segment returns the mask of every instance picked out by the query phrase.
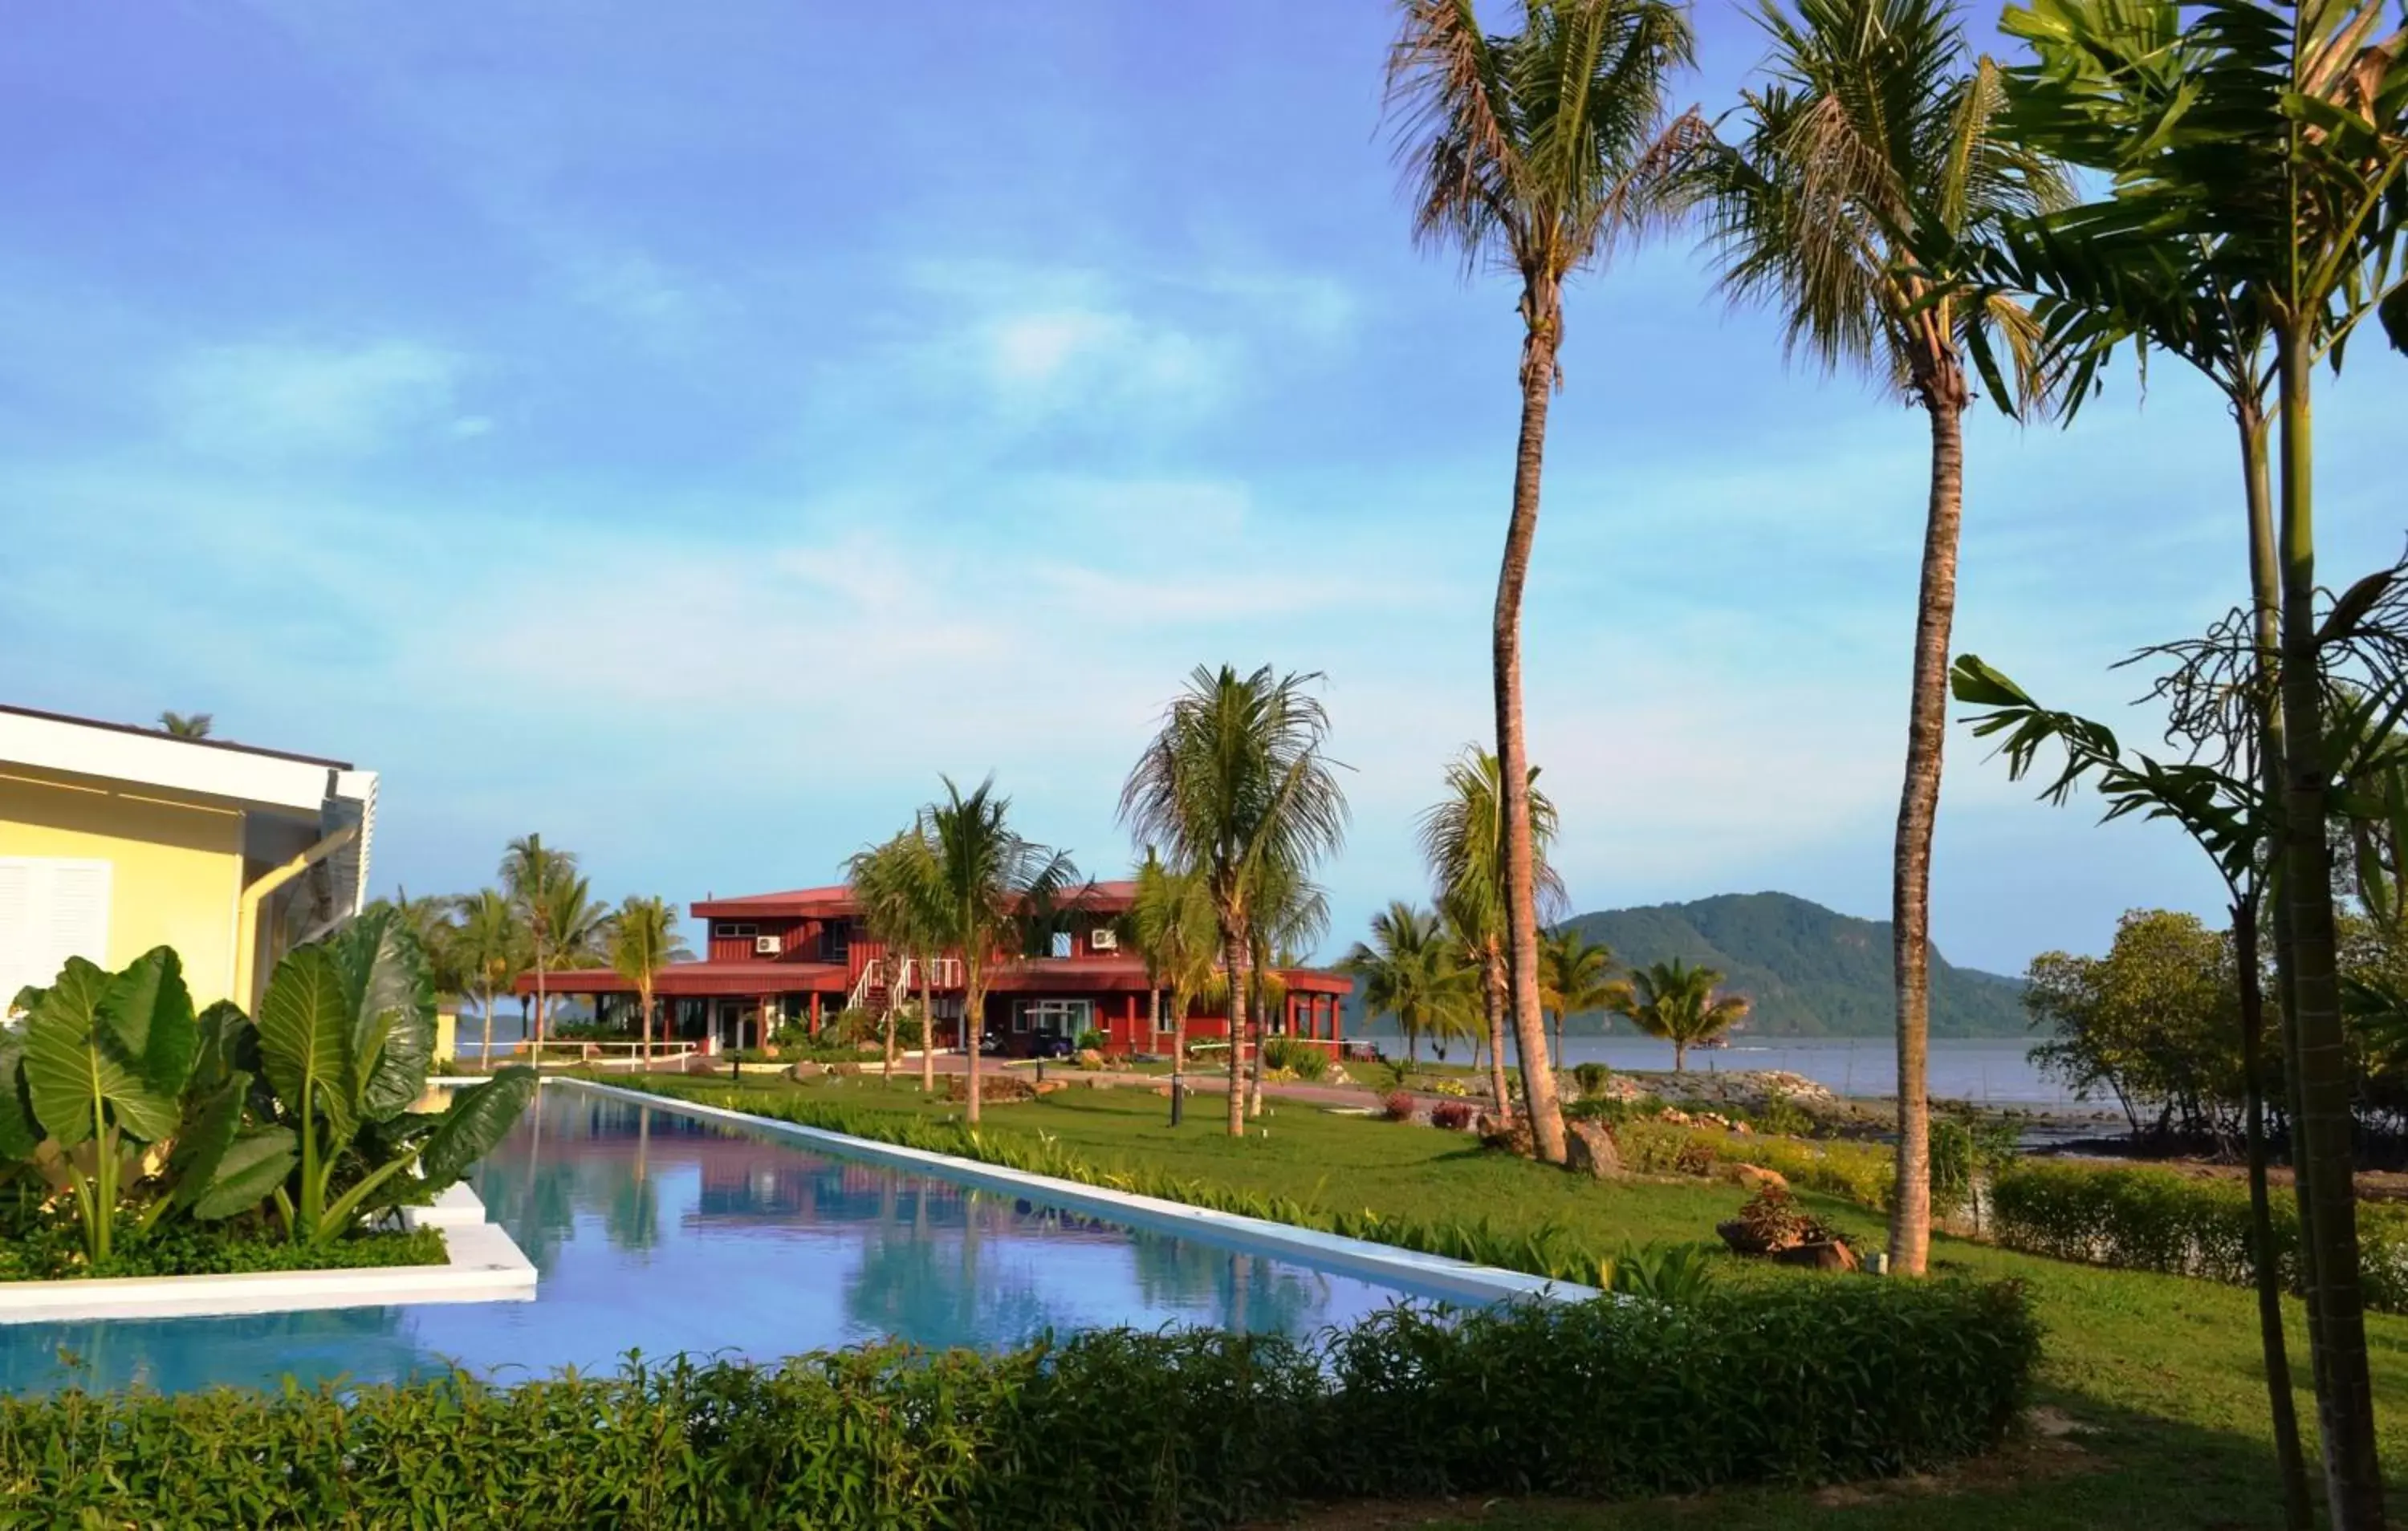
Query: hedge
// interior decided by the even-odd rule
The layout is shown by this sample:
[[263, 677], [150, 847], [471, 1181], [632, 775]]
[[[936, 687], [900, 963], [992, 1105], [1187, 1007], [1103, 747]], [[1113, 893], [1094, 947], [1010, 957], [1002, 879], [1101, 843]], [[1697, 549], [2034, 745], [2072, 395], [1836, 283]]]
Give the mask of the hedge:
[[253, 1527], [509, 1525], [519, 1528], [853, 1526], [1128, 1527], [1234, 1525], [1313, 1500], [1369, 1495], [1512, 1493], [1637, 1496], [1757, 1481], [1806, 1484], [1919, 1470], [1994, 1445], [2022, 1407], [2039, 1338], [2020, 1286], [1830, 1279], [1712, 1294], [1681, 1308], [1628, 1299], [1448, 1315], [1398, 1308], [1313, 1341], [1203, 1331], [1099, 1331], [997, 1355], [882, 1346], [801, 1357], [775, 1366], [685, 1360], [496, 1387], [461, 1373], [408, 1385], [0, 1399], [0, 1502], [41, 1507], [50, 1524]]
[[[2250, 1207], [2246, 1184], [2237, 1180], [2195, 1178], [2161, 1169], [2023, 1160], [1998, 1172], [1991, 1182], [1991, 1229], [2002, 1246], [2061, 1259], [2200, 1278], [2237, 1285], [2253, 1284], [2255, 1268], [2250, 1251]], [[2358, 1209], [2362, 1289], [2367, 1306], [2379, 1310], [2408, 1311], [2408, 1209], [2362, 1202]], [[2289, 1188], [2276, 1186], [2271, 1206], [2276, 1261], [2286, 1290], [2300, 1291], [2298, 1208]]]

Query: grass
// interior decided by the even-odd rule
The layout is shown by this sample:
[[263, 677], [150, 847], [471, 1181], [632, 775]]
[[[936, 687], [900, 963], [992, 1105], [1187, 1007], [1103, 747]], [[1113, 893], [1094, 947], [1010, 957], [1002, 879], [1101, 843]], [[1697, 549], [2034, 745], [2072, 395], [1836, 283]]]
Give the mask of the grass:
[[18, 1235], [0, 1246], [0, 1282], [87, 1279], [247, 1274], [441, 1265], [449, 1258], [442, 1236], [436, 1228], [364, 1234], [323, 1245], [298, 1245], [280, 1236], [202, 1226], [169, 1229], [137, 1239], [126, 1229], [109, 1259], [96, 1266], [85, 1264], [79, 1234], [73, 1228], [52, 1225]]
[[[2186, 1279], [2067, 1264], [1942, 1237], [1934, 1241], [1934, 1269], [2028, 1281], [2048, 1334], [2038, 1400], [2054, 1431], [1945, 1480], [1817, 1494], [1755, 1492], [1630, 1505], [1412, 1506], [1383, 1522], [1376, 1506], [1332, 1511], [1327, 1526], [1482, 1526], [1524, 1531], [1672, 1526], [1902, 1526], [1929, 1524], [1942, 1494], [1946, 1524], [1962, 1527], [2233, 1528], [2280, 1525], [2252, 1293]], [[1227, 1138], [1217, 1095], [1196, 1098], [1181, 1130], [1167, 1126], [1167, 1103], [1147, 1088], [1070, 1088], [1037, 1101], [992, 1108], [981, 1129], [989, 1135], [1044, 1135], [1094, 1165], [1157, 1170], [1333, 1211], [1367, 1209], [1398, 1218], [1487, 1220], [1505, 1232], [1560, 1224], [1595, 1248], [1708, 1239], [1743, 1197], [1734, 1186], [1703, 1180], [1592, 1182], [1482, 1149], [1469, 1137], [1273, 1103], [1245, 1139]], [[784, 1095], [930, 1123], [954, 1120], [959, 1107], [923, 1101], [907, 1083], [861, 1079], [795, 1083], [766, 1072], [738, 1088], [767, 1105]], [[2370, 1315], [2367, 1322], [2386, 1463], [2395, 1479], [2408, 1478], [2408, 1316]], [[1853, 1205], [1808, 1193], [1799, 1201], [1864, 1246], [1879, 1243], [1879, 1220]], [[2304, 1419], [2313, 1420], [2303, 1316], [2288, 1303], [2293, 1377]], [[666, 1094], [727, 1093], [725, 1077], [642, 1080]], [[1818, 1279], [1732, 1263], [1749, 1280]]]

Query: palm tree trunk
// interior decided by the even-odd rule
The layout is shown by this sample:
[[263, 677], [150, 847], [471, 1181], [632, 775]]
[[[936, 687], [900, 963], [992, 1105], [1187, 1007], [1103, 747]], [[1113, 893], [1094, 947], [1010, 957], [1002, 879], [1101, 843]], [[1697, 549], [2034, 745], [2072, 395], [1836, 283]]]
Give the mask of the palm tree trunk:
[[983, 995], [982, 975], [974, 970], [968, 958], [965, 955], [965, 1009], [963, 1028], [968, 1073], [966, 1087], [966, 1122], [974, 1128], [981, 1119], [980, 1068]]
[[[1263, 1038], [1258, 1037], [1250, 1057], [1248, 1070], [1248, 1115], [1257, 1117], [1262, 1113], [1265, 1059], [1268, 1049], [1262, 1045]], [[1252, 996], [1258, 1002], [1251, 1008], [1258, 1018], [1256, 1025], [1265, 1032], [1268, 1031], [1269, 1001], [1267, 993]], [[1257, 980], [1261, 967], [1250, 960], [1250, 978]]]
[[1922, 389], [1931, 436], [1929, 496], [1921, 571], [1906, 766], [1894, 849], [1893, 914], [1894, 961], [1898, 1009], [1897, 1173], [1889, 1236], [1890, 1267], [1901, 1275], [1924, 1274], [1930, 1232], [1928, 1109], [1927, 1089], [1928, 1026], [1928, 891], [1932, 838], [1940, 793], [1962, 497], [1964, 383], [1960, 373], [1948, 365]]
[[2373, 1408], [2364, 1329], [2354, 1190], [2350, 1078], [2339, 1007], [2317, 629], [2312, 477], [2312, 343], [2302, 327], [2281, 337], [2281, 693], [2285, 739], [2284, 895], [2290, 913], [2292, 1017], [2297, 1035], [2300, 1114], [2294, 1125], [2295, 1176], [2305, 1217], [2301, 1243], [2314, 1252], [2313, 1303], [2322, 1322], [2311, 1343], [2318, 1357], [2318, 1405], [2329, 1509], [2336, 1531], [2356, 1531], [2383, 1524], [2383, 1486], [2374, 1438]]
[[1244, 1136], [1244, 1041], [1248, 1014], [1245, 977], [1246, 940], [1243, 930], [1233, 923], [1225, 940], [1225, 965], [1226, 968], [1228, 998], [1228, 1098], [1226, 1106], [1226, 1132], [1229, 1137]]
[[1509, 530], [1500, 568], [1492, 635], [1498, 739], [1504, 817], [1507, 895], [1507, 989], [1536, 1153], [1545, 1162], [1562, 1164], [1566, 1157], [1565, 1134], [1551, 1071], [1545, 1065], [1545, 1028], [1540, 1012], [1535, 854], [1531, 829], [1527, 753], [1523, 723], [1520, 617], [1539, 512], [1545, 429], [1562, 318], [1558, 288], [1526, 282], [1522, 307], [1527, 329], [1521, 365], [1522, 410]]
[[921, 1060], [921, 1087], [924, 1094], [932, 1093], [934, 1088], [934, 1020], [931, 972], [931, 963], [924, 959], [920, 966], [922, 1011]]
[[1675, 1074], [1685, 1072], [1685, 1051], [1687, 1043], [1684, 1039], [1676, 1037], [1674, 1040], [1676, 1052]]
[[1503, 954], [1491, 951], [1484, 963], [1484, 1006], [1487, 1027], [1488, 1068], [1496, 1114], [1501, 1121], [1513, 1115], [1503, 1063], [1505, 994], [1507, 982]]
[[640, 1028], [641, 1038], [640, 1052], [645, 1071], [649, 1071], [649, 1066], [653, 1056], [652, 1037], [652, 1011], [653, 1000], [651, 976], [647, 973], [639, 987]]
[[480, 1050], [480, 1068], [491, 1072], [494, 998], [494, 990], [488, 985], [482, 992], [482, 1038]]

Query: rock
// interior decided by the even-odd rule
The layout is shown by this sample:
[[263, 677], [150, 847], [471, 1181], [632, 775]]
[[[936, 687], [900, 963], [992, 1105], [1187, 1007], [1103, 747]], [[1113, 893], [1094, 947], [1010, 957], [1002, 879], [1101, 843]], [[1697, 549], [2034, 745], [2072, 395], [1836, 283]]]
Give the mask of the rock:
[[823, 1066], [809, 1060], [797, 1060], [787, 1069], [788, 1077], [796, 1082], [806, 1082], [824, 1073]]
[[1756, 1256], [1767, 1253], [1765, 1242], [1758, 1234], [1742, 1220], [1730, 1220], [1716, 1223], [1716, 1232], [1729, 1249], [1735, 1253], [1746, 1256]]
[[1077, 1066], [1082, 1069], [1093, 1070], [1099, 1070], [1105, 1066], [1105, 1057], [1098, 1049], [1085, 1049], [1077, 1053]]
[[1505, 1151], [1525, 1158], [1533, 1158], [1537, 1155], [1534, 1136], [1526, 1121], [1517, 1117], [1498, 1118], [1492, 1113], [1483, 1112], [1474, 1125], [1484, 1147]]
[[1068, 1082], [1060, 1080], [1047, 1080], [1028, 1084], [1028, 1098], [1050, 1095], [1068, 1088]]
[[1618, 1150], [1610, 1129], [1603, 1123], [1591, 1121], [1567, 1122], [1566, 1168], [1571, 1172], [1600, 1180], [1618, 1177], [1623, 1171]]
[[1771, 1256], [1775, 1263], [1825, 1270], [1853, 1272], [1861, 1268], [1858, 1259], [1844, 1240], [1837, 1238], [1799, 1244], [1791, 1248], [1774, 1252]]
[[1752, 1191], [1768, 1185], [1778, 1187], [1784, 1191], [1789, 1190], [1789, 1183], [1780, 1172], [1750, 1164], [1740, 1163], [1727, 1166], [1730, 1179], [1738, 1184]]

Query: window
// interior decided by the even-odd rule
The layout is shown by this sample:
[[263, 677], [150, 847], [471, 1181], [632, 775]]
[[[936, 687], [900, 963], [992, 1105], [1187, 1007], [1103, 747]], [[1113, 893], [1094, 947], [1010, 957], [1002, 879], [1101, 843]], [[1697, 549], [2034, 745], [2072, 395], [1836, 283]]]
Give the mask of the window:
[[1012, 1023], [1012, 1029], [1015, 1034], [1025, 1034], [1030, 1030], [1031, 1023], [1030, 1006], [1024, 1004], [1015, 1009]]
[[720, 922], [716, 927], [716, 935], [723, 939], [752, 939], [758, 933], [757, 924], [751, 923]]
[[1055, 958], [1067, 958], [1072, 956], [1073, 937], [1070, 932], [1054, 932], [1051, 937], [1051, 955]]
[[98, 965], [107, 966], [112, 867], [107, 860], [0, 856], [0, 1008], [24, 985], [51, 985], [69, 956], [81, 956]]
[[1073, 1037], [1093, 1026], [1093, 1002], [1083, 999], [1025, 1001], [1016, 1008], [1013, 1029], [1018, 1033], [1033, 1030], [1041, 1035]]

